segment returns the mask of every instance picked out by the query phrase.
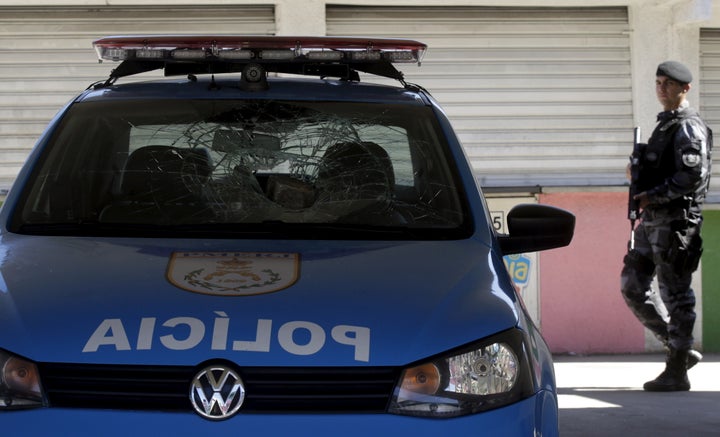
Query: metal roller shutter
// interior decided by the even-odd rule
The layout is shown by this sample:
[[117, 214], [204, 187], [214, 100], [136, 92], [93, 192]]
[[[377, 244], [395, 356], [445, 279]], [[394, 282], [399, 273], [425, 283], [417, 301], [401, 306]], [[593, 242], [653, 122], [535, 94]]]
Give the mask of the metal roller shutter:
[[327, 34], [332, 35], [377, 35], [415, 38], [430, 46], [421, 67], [406, 66], [402, 69], [408, 82], [417, 82], [429, 90], [443, 105], [460, 137], [482, 184], [487, 187], [621, 185], [625, 183], [624, 171], [630, 151], [633, 125], [629, 28], [626, 8], [507, 8], [461, 7], [426, 8], [418, 7], [338, 7], [327, 8]]
[[700, 40], [700, 113], [713, 130], [715, 143], [714, 149], [713, 170], [709, 195], [707, 201], [713, 203], [720, 203], [720, 153], [717, 145], [720, 141], [720, 30], [701, 29]]
[[204, 7], [163, 7], [31, 8], [0, 8], [0, 189], [7, 189], [14, 179], [29, 151], [47, 123], [60, 107], [91, 83], [106, 78], [115, 64], [99, 64], [91, 45], [92, 40], [106, 35], [140, 33], [173, 34], [207, 33], [226, 34], [275, 34], [274, 7], [224, 7], [208, 6]]

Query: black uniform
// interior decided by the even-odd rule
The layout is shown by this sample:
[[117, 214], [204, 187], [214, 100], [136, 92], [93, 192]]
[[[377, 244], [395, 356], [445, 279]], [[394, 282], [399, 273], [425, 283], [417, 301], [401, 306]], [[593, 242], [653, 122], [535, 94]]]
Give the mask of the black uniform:
[[[685, 106], [677, 110], [663, 112], [658, 115], [658, 123], [641, 155], [637, 192], [647, 192], [650, 204], [642, 211], [640, 223], [635, 232], [635, 244], [625, 257], [621, 278], [621, 290], [627, 304], [641, 322], [657, 336], [671, 350], [688, 351], [693, 343], [692, 333], [695, 320], [695, 295], [690, 285], [692, 274], [697, 268], [702, 250], [700, 232], [702, 221], [701, 209], [708, 187], [711, 169], [712, 132], [694, 109]], [[660, 296], [667, 310], [667, 320], [648, 298], [652, 280], [657, 275]]]

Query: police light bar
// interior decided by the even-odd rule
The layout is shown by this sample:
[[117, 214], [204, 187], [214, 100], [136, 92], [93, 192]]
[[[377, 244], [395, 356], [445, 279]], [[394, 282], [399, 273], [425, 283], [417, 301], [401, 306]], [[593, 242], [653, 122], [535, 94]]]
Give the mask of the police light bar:
[[212, 36], [190, 35], [136, 35], [132, 36], [110, 36], [93, 41], [99, 60], [121, 61], [204, 62], [251, 62], [258, 63], [301, 62], [305, 61], [320, 62], [370, 63], [384, 61], [392, 63], [420, 63], [427, 47], [424, 43], [406, 39], [385, 39], [350, 37], [302, 37], [280, 36]]

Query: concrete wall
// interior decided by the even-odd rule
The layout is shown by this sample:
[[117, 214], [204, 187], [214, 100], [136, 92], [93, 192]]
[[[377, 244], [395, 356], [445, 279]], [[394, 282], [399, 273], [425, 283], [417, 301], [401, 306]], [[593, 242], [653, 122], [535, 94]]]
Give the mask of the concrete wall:
[[572, 244], [565, 248], [540, 253], [540, 278], [541, 312], [543, 316], [542, 330], [552, 350], [561, 353], [592, 353], [639, 352], [645, 350], [645, 339], [643, 329], [626, 307], [619, 290], [619, 277], [630, 231], [629, 221], [625, 218], [627, 209], [627, 194], [618, 192], [578, 192], [546, 194], [540, 195], [540, 203], [553, 205], [572, 211], [576, 216], [576, 232]]
[[[540, 278], [538, 289], [543, 333], [553, 352], [586, 354], [595, 353], [636, 353], [662, 350], [662, 346], [634, 317], [624, 302], [620, 292], [620, 274], [630, 232], [629, 222], [626, 218], [627, 210], [627, 192], [561, 192], [541, 194], [538, 202], [568, 209], [576, 215], [576, 234], [570, 246], [541, 253], [539, 259]], [[693, 285], [698, 301], [696, 309], [698, 316], [694, 333], [697, 348], [710, 352], [720, 352], [720, 272], [717, 268], [720, 264], [720, 211], [711, 205], [705, 212], [703, 235], [705, 246], [701, 267], [693, 276]]]

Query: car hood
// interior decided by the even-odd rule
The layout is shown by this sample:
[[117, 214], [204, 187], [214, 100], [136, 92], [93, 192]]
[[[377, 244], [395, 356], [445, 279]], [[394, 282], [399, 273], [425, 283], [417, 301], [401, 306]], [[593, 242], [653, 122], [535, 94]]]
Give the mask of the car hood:
[[6, 233], [0, 237], [0, 348], [42, 362], [193, 365], [212, 359], [228, 359], [241, 365], [287, 366], [403, 365], [493, 334], [518, 324], [518, 308], [505, 275], [495, 273], [502, 261], [485, 245], [474, 240], [417, 242], [134, 239], [24, 236]]

